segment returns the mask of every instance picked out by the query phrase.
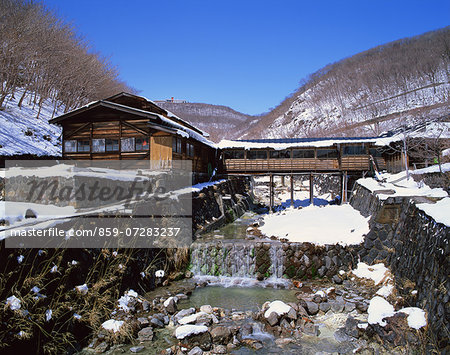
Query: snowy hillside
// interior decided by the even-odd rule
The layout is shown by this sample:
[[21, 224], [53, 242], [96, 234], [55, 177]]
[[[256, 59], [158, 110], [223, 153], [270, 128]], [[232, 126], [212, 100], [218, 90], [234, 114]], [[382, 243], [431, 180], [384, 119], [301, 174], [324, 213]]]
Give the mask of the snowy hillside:
[[415, 37], [404, 39], [383, 45], [331, 64], [310, 76], [298, 90], [272, 111], [262, 117], [257, 124], [250, 128], [242, 138], [263, 138], [333, 136], [355, 135], [370, 136], [376, 135], [404, 124], [413, 124], [433, 118], [445, 116], [449, 113], [450, 82], [450, 58], [447, 45], [450, 41], [450, 27]]
[[[61, 156], [61, 144], [60, 140], [61, 130], [58, 126], [52, 125], [48, 123], [52, 116], [54, 104], [45, 102], [38, 118], [36, 118], [38, 114], [37, 104], [33, 109], [33, 103], [28, 98], [24, 100], [21, 108], [17, 106], [20, 96], [20, 92], [17, 92], [15, 97], [9, 99], [0, 111], [0, 156], [7, 156], [29, 154], [40, 156]], [[62, 112], [58, 112], [54, 115], [62, 114]]]

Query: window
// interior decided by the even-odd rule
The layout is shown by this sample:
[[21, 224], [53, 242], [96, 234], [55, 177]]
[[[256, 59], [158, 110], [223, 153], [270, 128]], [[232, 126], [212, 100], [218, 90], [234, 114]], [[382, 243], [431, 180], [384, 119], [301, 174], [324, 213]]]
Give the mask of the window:
[[343, 155], [365, 155], [367, 154], [366, 150], [364, 146], [357, 145], [353, 146], [353, 145], [351, 146], [344, 146]]
[[106, 151], [119, 151], [119, 140], [117, 139], [106, 139]]
[[90, 152], [90, 141], [88, 140], [79, 140], [77, 146], [77, 151], [80, 152]]
[[224, 152], [224, 158], [227, 159], [244, 159], [244, 150], [228, 150]]
[[251, 150], [247, 151], [247, 159], [253, 160], [258, 159], [267, 159], [267, 151], [263, 150]]
[[194, 145], [190, 143], [186, 143], [186, 151], [188, 156], [190, 157], [194, 157]]
[[307, 150], [305, 149], [301, 150], [293, 150], [293, 158], [300, 159], [313, 159], [314, 157], [314, 150], [310, 149]]
[[144, 137], [142, 138], [136, 138], [135, 141], [135, 145], [136, 151], [144, 150], [148, 150], [149, 149], [149, 145], [148, 138]]
[[173, 152], [180, 154], [182, 154], [182, 142], [181, 138], [175, 137], [173, 137]]
[[93, 139], [92, 142], [92, 152], [97, 153], [101, 152], [105, 152], [105, 139]]
[[72, 152], [76, 152], [77, 145], [77, 141], [75, 140], [68, 140], [64, 141], [64, 148], [65, 152], [72, 153]]
[[320, 159], [333, 159], [338, 158], [338, 154], [337, 150], [331, 149], [318, 149], [317, 152], [317, 158]]
[[135, 138], [121, 138], [121, 151], [124, 152], [131, 152], [135, 150]]
[[289, 159], [291, 155], [290, 152], [290, 150], [277, 150], [273, 151], [269, 151], [270, 157], [272, 159]]
[[381, 149], [371, 148], [369, 150], [369, 154], [373, 156], [371, 157], [382, 157], [382, 153]]

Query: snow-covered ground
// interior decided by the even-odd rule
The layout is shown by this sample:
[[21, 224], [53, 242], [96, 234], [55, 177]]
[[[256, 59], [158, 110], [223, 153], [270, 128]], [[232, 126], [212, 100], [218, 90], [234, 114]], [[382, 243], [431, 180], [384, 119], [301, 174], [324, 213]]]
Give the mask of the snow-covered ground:
[[280, 212], [273, 214], [266, 215], [263, 220], [264, 224], [260, 228], [261, 232], [267, 236], [275, 236], [281, 238], [285, 238], [292, 242], [309, 242], [319, 245], [334, 244], [338, 243], [344, 245], [358, 244], [363, 242], [364, 237], [369, 231], [369, 218], [364, 217], [350, 205], [329, 205], [324, 207], [314, 206], [310, 206], [300, 209], [290, 208]]
[[[395, 174], [384, 173], [379, 176], [384, 180], [381, 182], [371, 178], [360, 179], [356, 182], [358, 183], [371, 191], [381, 191], [377, 195], [379, 199], [384, 200], [390, 197], [399, 196], [411, 197], [416, 196], [426, 197], [430, 198], [430, 203], [422, 203], [415, 205], [439, 223], [450, 226], [450, 198], [445, 190], [441, 188], [431, 188], [422, 182], [416, 182], [411, 176], [408, 180], [405, 171]], [[438, 172], [440, 167], [436, 166], [411, 171], [412, 174], [422, 174]], [[446, 172], [450, 171], [450, 163], [446, 163], [441, 166], [442, 170]], [[438, 200], [436, 203], [432, 200]]]
[[[416, 182], [411, 176], [408, 180], [405, 170], [396, 174], [383, 173], [379, 175], [383, 181], [378, 181], [372, 178], [359, 179], [357, 182], [372, 192], [377, 191], [381, 191], [377, 195], [379, 199], [384, 200], [390, 197], [406, 196], [419, 196], [435, 198], [442, 198], [448, 196], [447, 192], [440, 188], [435, 188], [433, 189], [421, 182]], [[422, 171], [425, 169], [419, 169]]]
[[[11, 155], [32, 154], [40, 156], [61, 156], [61, 151], [60, 138], [62, 131], [60, 127], [47, 123], [52, 118], [53, 106], [50, 100], [46, 100], [41, 110], [39, 118], [36, 118], [38, 114], [38, 109], [37, 105], [33, 109], [33, 103], [29, 103], [28, 96], [23, 102], [22, 109], [17, 106], [19, 100], [23, 92], [18, 90], [14, 97], [7, 101], [3, 110], [0, 110], [0, 155], [10, 156]], [[57, 111], [55, 117], [63, 112]]]

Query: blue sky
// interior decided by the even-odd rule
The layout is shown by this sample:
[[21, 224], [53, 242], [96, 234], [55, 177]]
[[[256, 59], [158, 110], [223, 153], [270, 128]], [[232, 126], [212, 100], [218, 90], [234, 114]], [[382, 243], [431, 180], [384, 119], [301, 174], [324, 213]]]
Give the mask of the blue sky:
[[121, 79], [147, 97], [155, 100], [173, 97], [190, 101], [225, 105], [247, 114], [259, 114], [278, 104], [298, 87], [300, 80], [324, 66], [372, 47], [398, 39], [416, 35], [450, 25], [450, 0], [411, 0], [297, 1], [193, 0], [168, 1], [136, 0], [123, 1], [111, 0], [43, 0], [45, 4], [76, 26], [77, 32], [88, 40], [96, 51], [109, 58], [119, 68]]

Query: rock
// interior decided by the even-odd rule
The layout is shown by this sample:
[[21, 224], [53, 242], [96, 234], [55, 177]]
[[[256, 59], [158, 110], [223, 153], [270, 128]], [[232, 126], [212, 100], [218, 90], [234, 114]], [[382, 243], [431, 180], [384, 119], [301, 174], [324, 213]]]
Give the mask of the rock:
[[334, 313], [339, 313], [343, 311], [345, 306], [344, 302], [339, 301], [335, 301], [331, 303], [331, 308]]
[[220, 326], [213, 328], [210, 332], [213, 343], [222, 344], [226, 345], [231, 339], [232, 338], [232, 334], [231, 330], [227, 327], [221, 326]]
[[139, 317], [138, 319], [137, 317], [137, 320], [141, 328], [142, 328], [149, 325], [149, 321], [148, 318], [143, 317]]
[[[288, 313], [287, 312], [287, 317], [292, 320], [296, 320], [297, 318], [297, 313], [295, 309], [291, 306], [291, 307]], [[297, 309], [299, 308], [296, 305]]]
[[329, 311], [331, 307], [330, 303], [326, 302], [322, 302], [321, 304], [320, 302], [319, 309], [324, 312], [325, 312], [325, 313]]
[[270, 326], [275, 326], [278, 322], [278, 314], [274, 312], [271, 312], [269, 316], [269, 317], [266, 318], [268, 323], [269, 323]]
[[160, 328], [164, 328], [164, 323], [159, 319], [155, 317], [152, 317], [150, 320], [150, 324], [155, 327]]
[[344, 307], [344, 311], [347, 313], [352, 312], [356, 307], [355, 303], [351, 302], [346, 302]]
[[153, 339], [153, 331], [152, 327], [147, 327], [145, 328], [144, 328], [138, 332], [138, 340], [141, 341], [152, 341]]
[[212, 352], [214, 354], [227, 354], [227, 347], [224, 345], [214, 345]]
[[318, 326], [311, 322], [307, 322], [304, 327], [303, 330], [303, 332], [309, 335], [316, 336], [320, 335], [319, 334]]
[[31, 209], [27, 209], [25, 213], [25, 217], [26, 219], [31, 218], [37, 218], [37, 217], [36, 213], [32, 210]]
[[275, 340], [275, 343], [280, 347], [284, 347], [289, 344], [295, 341], [291, 338], [279, 338]]
[[317, 272], [318, 272], [319, 277], [324, 277], [324, 276], [326, 273], [328, 269], [324, 266], [323, 266], [319, 268]]
[[142, 303], [143, 312], [144, 311], [148, 311], [150, 307], [150, 303], [146, 300], [145, 299]]
[[102, 342], [95, 348], [94, 352], [98, 354], [100, 354], [106, 352], [109, 348], [109, 344], [106, 342]]
[[212, 342], [210, 333], [208, 331], [200, 334], [196, 334], [188, 336], [182, 340], [183, 345], [184, 344], [188, 344], [193, 347], [197, 346], [201, 348], [203, 351], [207, 351], [211, 349]]
[[356, 307], [360, 312], [364, 313], [367, 312], [368, 308], [368, 304], [364, 302], [358, 302], [356, 303]]
[[255, 350], [259, 350], [263, 348], [263, 344], [260, 342], [254, 339], [244, 339], [242, 342], [242, 343], [251, 348]]
[[285, 319], [282, 319], [280, 323], [280, 326], [283, 328], [287, 329], [291, 328], [291, 324]]
[[354, 338], [358, 338], [358, 335], [359, 333], [357, 325], [359, 324], [359, 321], [350, 316], [349, 316], [346, 321], [344, 329], [344, 332], [348, 335]]
[[298, 304], [298, 311], [297, 311], [299, 316], [303, 316], [306, 317], [308, 316], [308, 312], [306, 310], [302, 305]]
[[306, 301], [306, 309], [309, 315], [314, 315], [318, 313], [319, 309], [318, 305], [315, 303], [310, 301]]
[[188, 355], [202, 355], [203, 353], [203, 351], [200, 347], [196, 346], [195, 347], [191, 349], [188, 353]]
[[343, 281], [339, 275], [335, 275], [332, 277], [332, 281], [337, 284], [342, 284]]
[[185, 278], [191, 278], [193, 277], [193, 273], [189, 270], [188, 269], [185, 273]]
[[145, 349], [145, 347], [143, 346], [134, 346], [136, 347], [131, 347], [130, 350], [132, 353], [138, 353]]
[[166, 310], [169, 314], [173, 314], [177, 311], [177, 307], [175, 298], [174, 297], [170, 297], [169, 299], [164, 302], [164, 305]]
[[239, 335], [242, 339], [242, 337], [246, 337], [252, 334], [253, 330], [253, 328], [251, 324], [244, 324], [239, 330]]
[[213, 310], [211, 306], [209, 305], [203, 305], [200, 307], [200, 311], [203, 312], [210, 314], [214, 313], [213, 312]]

